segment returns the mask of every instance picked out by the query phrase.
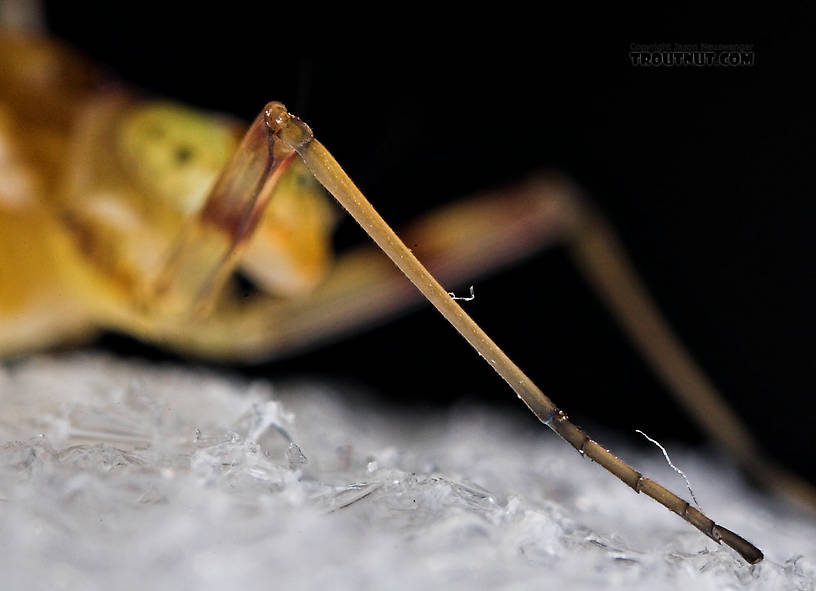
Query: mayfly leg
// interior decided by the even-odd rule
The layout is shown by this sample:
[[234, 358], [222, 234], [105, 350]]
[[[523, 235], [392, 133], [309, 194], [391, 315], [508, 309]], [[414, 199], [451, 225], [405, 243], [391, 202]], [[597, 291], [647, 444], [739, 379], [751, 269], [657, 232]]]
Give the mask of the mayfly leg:
[[[217, 306], [204, 322], [184, 322], [180, 331], [162, 327], [161, 338], [166, 345], [196, 356], [247, 363], [284, 357], [353, 332], [365, 326], [402, 313], [426, 301], [379, 248], [364, 245], [344, 253], [335, 261], [325, 277], [310, 292], [294, 297], [281, 297], [259, 294], [246, 298], [228, 294], [218, 299]], [[561, 240], [564, 233], [559, 204], [571, 188], [557, 177], [540, 176], [523, 183], [478, 195], [434, 211], [416, 220], [401, 230], [401, 235], [436, 277], [446, 285], [457, 286], [528, 256]]]
[[563, 195], [570, 195], [570, 202], [562, 205], [564, 212], [564, 240], [571, 257], [651, 368], [699, 425], [732, 456], [743, 469], [761, 484], [784, 495], [802, 508], [812, 511], [816, 508], [816, 489], [804, 480], [776, 466], [763, 452], [755, 438], [725, 402], [723, 397], [676, 336], [639, 278], [614, 231], [602, 216], [572, 191]]
[[763, 559], [762, 552], [745, 539], [714, 522], [681, 498], [649, 479], [588, 437], [584, 431], [569, 421], [567, 415], [556, 406], [512, 361], [463, 310], [460, 306], [427, 270], [379, 215], [322, 144], [316, 140], [306, 124], [289, 114], [281, 103], [271, 103], [263, 110], [269, 130], [284, 144], [297, 152], [314, 175], [341, 204], [406, 276], [511, 387], [536, 416], [580, 452], [601, 465], [639, 493], [643, 492], [683, 518], [718, 543], [724, 542], [740, 554], [748, 563], [755, 564]]

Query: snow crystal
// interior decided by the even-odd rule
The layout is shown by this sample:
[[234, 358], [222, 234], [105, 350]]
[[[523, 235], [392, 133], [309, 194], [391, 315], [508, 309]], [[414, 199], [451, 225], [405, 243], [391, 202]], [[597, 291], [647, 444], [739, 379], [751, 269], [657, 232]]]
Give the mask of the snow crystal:
[[[747, 488], [731, 468], [674, 449], [713, 519], [749, 538], [765, 551], [766, 561], [751, 567], [642, 495], [638, 495], [541, 428], [535, 432], [479, 409], [459, 410], [449, 416], [400, 416], [318, 384], [274, 387], [196, 370], [121, 361], [95, 355], [37, 358], [0, 367], [0, 568], [3, 589], [174, 589], [294, 588], [299, 589], [474, 589], [604, 588], [813, 589], [816, 576], [815, 520]], [[672, 485], [672, 474], [661, 459], [625, 451], [616, 450], [646, 474]]]

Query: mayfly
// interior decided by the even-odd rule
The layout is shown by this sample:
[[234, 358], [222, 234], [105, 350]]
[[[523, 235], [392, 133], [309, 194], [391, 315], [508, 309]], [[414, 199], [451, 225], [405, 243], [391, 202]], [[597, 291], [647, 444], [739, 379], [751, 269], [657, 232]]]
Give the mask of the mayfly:
[[[425, 296], [505, 380], [533, 413], [581, 454], [602, 465], [638, 493], [652, 497], [719, 543], [724, 542], [752, 564], [764, 557], [757, 548], [628, 465], [586, 435], [481, 330], [419, 260], [431, 261], [429, 267], [443, 283], [455, 283], [480, 268], [496, 266], [557, 239], [564, 241], [657, 370], [711, 433], [736, 455], [740, 462], [770, 484], [787, 481], [757, 454], [756, 446], [674, 339], [626, 263], [610, 229], [565, 180], [547, 176], [506, 191], [449, 208], [409, 230], [416, 254], [388, 227], [307, 126], [279, 103], [268, 103], [241, 140], [234, 123], [203, 116], [172, 104], [145, 100], [119, 88], [99, 92], [87, 66], [68, 51], [42, 40], [9, 36], [0, 40], [0, 356], [86, 338], [97, 328], [114, 329], [194, 355], [223, 359], [259, 360], [347, 330], [364, 322], [385, 316], [412, 299], [410, 288], [376, 252], [366, 251], [345, 256], [329, 270], [328, 237], [332, 220], [319, 185], [327, 189]], [[248, 300], [233, 290], [233, 276], [240, 270], [264, 292]]]

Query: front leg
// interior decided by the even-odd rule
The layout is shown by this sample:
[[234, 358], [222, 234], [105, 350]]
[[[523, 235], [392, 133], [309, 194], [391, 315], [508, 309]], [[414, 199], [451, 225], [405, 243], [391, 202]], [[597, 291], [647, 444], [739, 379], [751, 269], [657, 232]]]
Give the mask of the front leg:
[[226, 283], [238, 264], [260, 221], [279, 180], [293, 159], [294, 153], [270, 136], [262, 114], [253, 123], [231, 160], [224, 169], [204, 204], [195, 215], [186, 222], [157, 278], [149, 283], [143, 298], [145, 314], [156, 318], [160, 324], [156, 325], [159, 332], [166, 321], [183, 324], [190, 320], [203, 318], [210, 314]]

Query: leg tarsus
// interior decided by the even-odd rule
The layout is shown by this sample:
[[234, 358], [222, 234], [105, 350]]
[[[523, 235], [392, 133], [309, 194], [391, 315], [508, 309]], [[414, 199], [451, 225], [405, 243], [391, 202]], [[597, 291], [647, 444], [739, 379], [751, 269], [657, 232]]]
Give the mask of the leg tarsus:
[[635, 270], [610, 224], [588, 204], [576, 199], [564, 210], [571, 212], [568, 221], [570, 228], [567, 245], [574, 261], [654, 372], [706, 433], [732, 455], [745, 470], [766, 487], [778, 491], [798, 505], [812, 511], [816, 510], [816, 488], [799, 477], [779, 468], [765, 457], [757, 442], [674, 333]]

